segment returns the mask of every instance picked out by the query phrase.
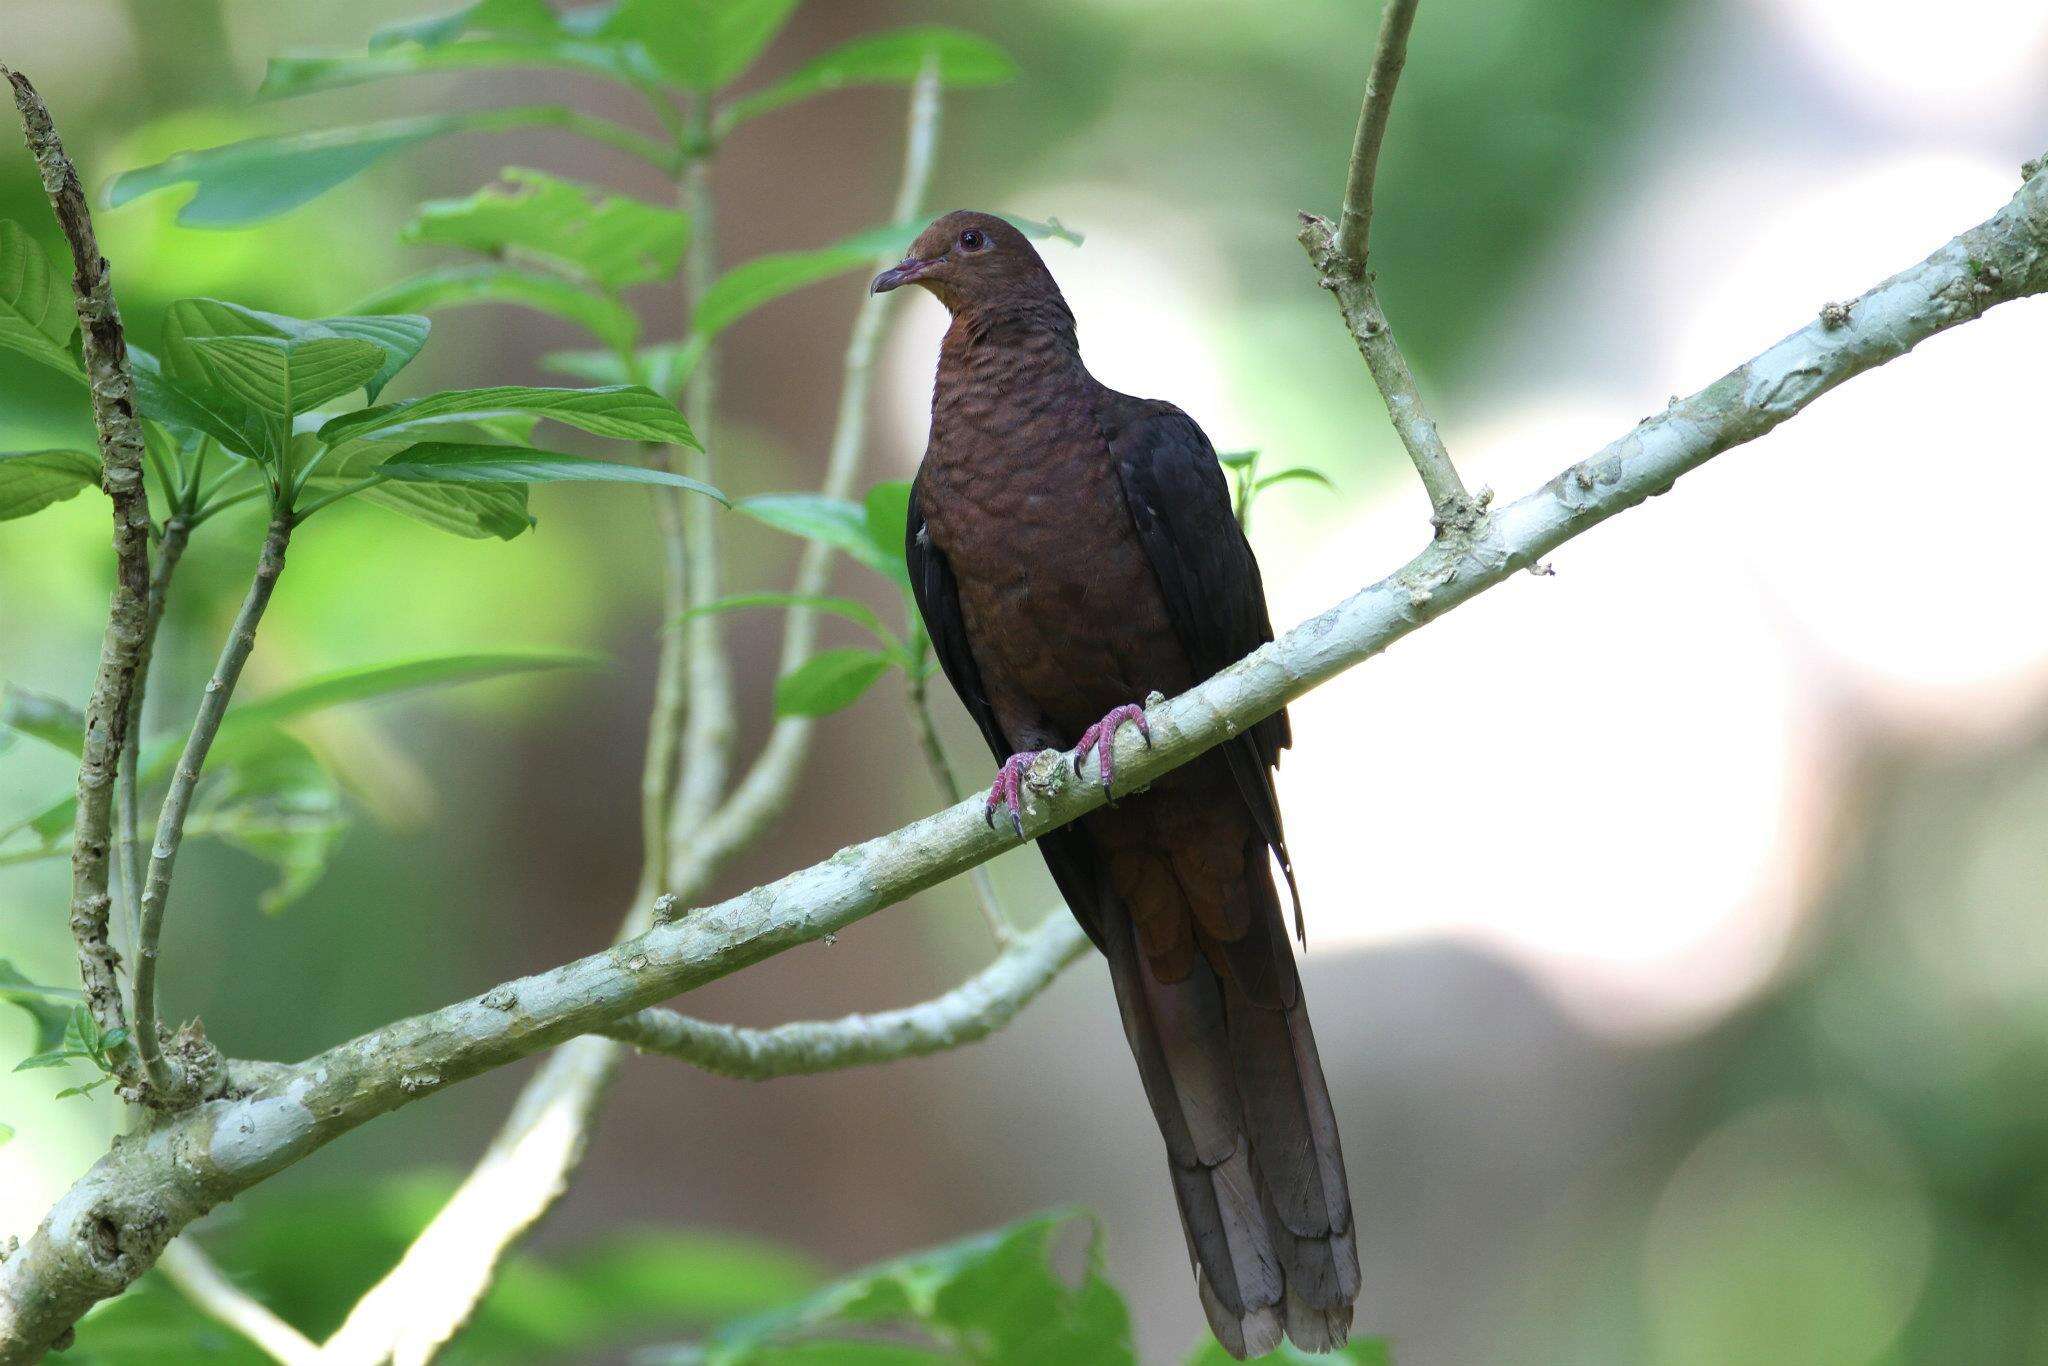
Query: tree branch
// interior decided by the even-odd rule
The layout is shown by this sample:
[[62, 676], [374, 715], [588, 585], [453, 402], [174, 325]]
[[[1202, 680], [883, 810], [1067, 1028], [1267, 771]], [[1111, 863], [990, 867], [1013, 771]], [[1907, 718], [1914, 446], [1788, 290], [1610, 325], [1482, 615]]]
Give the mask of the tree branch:
[[[125, 1014], [116, 972], [118, 957], [109, 943], [111, 810], [115, 780], [128, 732], [139, 665], [147, 634], [151, 518], [142, 472], [144, 445], [141, 423], [134, 408], [125, 337], [108, 264], [98, 248], [87, 199], [46, 106], [27, 77], [0, 64], [0, 74], [10, 81], [28, 145], [74, 261], [73, 287], [103, 473], [102, 485], [112, 502], [117, 573], [99, 665], [86, 710], [72, 853], [71, 927], [76, 942], [87, 1005], [103, 1035], [125, 1027]], [[132, 1090], [138, 1074], [124, 1064], [124, 1084]]]
[[748, 1080], [811, 1074], [928, 1055], [979, 1041], [1000, 1029], [1090, 947], [1087, 938], [1062, 906], [1029, 933], [1013, 940], [987, 968], [947, 993], [914, 1006], [828, 1021], [799, 1021], [761, 1030], [710, 1023], [662, 1007], [639, 1011], [604, 1028], [605, 1035], [643, 1052], [669, 1056], [721, 1075]]
[[152, 853], [141, 901], [141, 921], [134, 974], [135, 1042], [153, 1091], [152, 1103], [181, 1104], [196, 1095], [195, 1078], [184, 1076], [161, 1054], [155, 988], [159, 941], [174, 867], [192, 797], [244, 667], [253, 650], [256, 632], [280, 577], [292, 528], [292, 513], [282, 509], [271, 519], [253, 578], [204, 693], [195, 721], [174, 771], [155, 829]]
[[[765, 958], [823, 937], [1016, 845], [1015, 837], [984, 823], [979, 799], [959, 804], [765, 886], [678, 918], [618, 946], [442, 1009], [386, 1026], [291, 1067], [253, 1073], [251, 1088], [173, 1116], [111, 1150], [64, 1195], [25, 1246], [0, 1265], [0, 1364], [31, 1360], [56, 1342], [91, 1304], [128, 1286], [190, 1220], [371, 1119], [456, 1082], [613, 1022]], [[1817, 320], [1495, 513], [1469, 538], [1438, 538], [1406, 565], [1151, 712], [1152, 747], [1127, 730], [1114, 757], [1135, 791], [1555, 550], [1566, 541], [1654, 495], [1720, 452], [1762, 436], [1836, 386], [2005, 301], [2048, 291], [2048, 177], [2037, 173], [1999, 213], [1824, 319]], [[1033, 770], [1025, 827], [1034, 836], [1102, 805], [1102, 788], [1053, 756]]]
[[1373, 195], [1379, 155], [1397, 84], [1405, 59], [1408, 36], [1419, 0], [1388, 0], [1361, 108], [1339, 224], [1333, 231], [1329, 222], [1304, 213], [1300, 239], [1322, 277], [1321, 284], [1333, 292], [1346, 323], [1386, 403], [1391, 420], [1427, 492], [1440, 533], [1468, 534], [1483, 515], [1488, 499], [1469, 494], [1421, 398], [1415, 379], [1396, 343], [1366, 264]]

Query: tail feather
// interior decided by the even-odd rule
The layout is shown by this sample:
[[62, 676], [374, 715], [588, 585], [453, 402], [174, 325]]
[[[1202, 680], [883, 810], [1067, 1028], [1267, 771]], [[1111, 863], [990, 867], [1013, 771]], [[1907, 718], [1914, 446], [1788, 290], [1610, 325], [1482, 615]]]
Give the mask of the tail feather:
[[[1270, 1352], [1285, 1334], [1306, 1350], [1328, 1350], [1346, 1341], [1360, 1284], [1356, 1245], [1335, 1120], [1269, 874], [1261, 861], [1247, 869], [1246, 892], [1255, 912], [1246, 937], [1226, 948], [1206, 940], [1183, 976], [1166, 982], [1141, 948], [1131, 916], [1115, 917], [1104, 938], [1126, 1032], [1166, 1145], [1201, 1302], [1218, 1340], [1237, 1358]], [[1256, 1003], [1239, 982], [1235, 964], [1264, 960], [1254, 993], [1273, 1004]]]

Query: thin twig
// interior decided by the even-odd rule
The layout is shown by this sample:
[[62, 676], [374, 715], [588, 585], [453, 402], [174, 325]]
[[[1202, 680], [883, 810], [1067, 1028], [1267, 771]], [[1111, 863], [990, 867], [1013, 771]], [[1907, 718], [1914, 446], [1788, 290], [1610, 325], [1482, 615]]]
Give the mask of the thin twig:
[[184, 1297], [205, 1314], [246, 1339], [283, 1366], [311, 1366], [320, 1360], [320, 1349], [302, 1333], [233, 1283], [196, 1244], [188, 1240], [167, 1246], [157, 1265]]
[[[672, 833], [693, 829], [715, 808], [726, 790], [736, 729], [729, 658], [725, 646], [723, 616], [700, 610], [686, 625], [688, 701], [679, 761], [681, 769], [670, 816]], [[717, 274], [715, 203], [710, 184], [710, 151], [689, 155], [680, 192], [692, 229], [683, 267], [684, 291], [692, 314]], [[686, 384], [684, 407], [700, 443], [680, 451], [686, 476], [713, 484], [719, 349], [715, 341], [706, 344]], [[710, 499], [688, 498], [682, 512], [688, 563], [687, 607], [702, 608], [716, 600], [720, 591], [719, 518], [722, 512]], [[711, 106], [708, 93], [691, 97], [686, 147], [710, 148]]]
[[[133, 401], [125, 338], [108, 264], [98, 248], [86, 195], [45, 105], [28, 78], [0, 64], [0, 74], [10, 81], [28, 145], [74, 262], [73, 287], [102, 468], [102, 486], [112, 501], [116, 579], [95, 682], [86, 709], [72, 852], [73, 873], [70, 924], [76, 942], [86, 1003], [103, 1035], [125, 1028], [125, 1014], [116, 972], [118, 958], [109, 941], [110, 840], [115, 779], [127, 738], [138, 669], [147, 633], [151, 519], [142, 472], [145, 442]], [[132, 1091], [138, 1075], [124, 1065], [124, 1091]]]
[[[785, 807], [796, 789], [815, 724], [813, 718], [791, 716], [779, 719], [745, 775], [710, 818], [675, 841], [667, 888], [678, 897], [692, 897], [733, 853], [751, 843]], [[898, 296], [863, 294], [845, 353], [840, 399], [821, 493], [841, 499], [850, 495], [862, 463], [868, 430], [868, 407], [874, 360], [885, 323]], [[937, 68], [928, 61], [912, 90], [902, 175], [891, 222], [911, 221], [925, 202], [936, 157], [941, 107]], [[798, 604], [786, 614], [777, 676], [786, 675], [807, 660], [816, 642], [817, 614]], [[822, 593], [829, 579], [833, 550], [814, 541], [802, 550], [792, 592], [804, 598]], [[878, 270], [893, 258], [877, 257]]]
[[721, 1075], [748, 1080], [811, 1074], [934, 1054], [984, 1039], [1006, 1025], [1068, 966], [1086, 953], [1090, 942], [1064, 907], [1058, 907], [1035, 929], [1016, 939], [983, 971], [942, 995], [910, 1007], [831, 1020], [799, 1021], [761, 1030], [705, 1022], [665, 1008], [651, 1008], [623, 1018], [605, 1029], [605, 1034], [642, 1052], [672, 1057]]
[[[926, 763], [943, 800], [950, 805], [962, 800], [963, 792], [938, 736], [930, 708], [927, 677], [911, 670], [906, 693], [908, 708]], [[987, 927], [999, 948], [1009, 948], [1016, 934], [1001, 903], [986, 865], [977, 865], [969, 875], [978, 904]]]
[[136, 1042], [144, 1067], [160, 1101], [191, 1098], [190, 1078], [180, 1078], [161, 1052], [155, 989], [160, 936], [175, 862], [181, 844], [186, 816], [209, 751], [218, 734], [240, 675], [253, 649], [256, 632], [280, 577], [292, 528], [292, 514], [280, 510], [271, 521], [252, 580], [226, 641], [173, 774], [155, 829], [150, 863], [144, 884], [134, 978]]
[[167, 517], [150, 581], [144, 637], [138, 655], [128, 723], [117, 778], [117, 804], [124, 910], [131, 944], [140, 943], [143, 866], [140, 858], [139, 769], [139, 745], [146, 691], [157, 633], [160, 628], [170, 583], [190, 537], [192, 522], [185, 514], [176, 511]]
[[1300, 237], [1326, 288], [1330, 289], [1386, 403], [1391, 420], [1427, 492], [1440, 534], [1469, 535], [1485, 512], [1486, 496], [1474, 498], [1467, 490], [1420, 395], [1415, 379], [1395, 340], [1365, 262], [1379, 156], [1407, 46], [1408, 36], [1419, 0], [1388, 0], [1359, 116], [1340, 219], [1334, 232], [1327, 221], [1305, 213]]
[[1363, 99], [1349, 165], [1349, 173], [1335, 243], [1336, 256], [1347, 264], [1352, 274], [1362, 274], [1366, 264], [1376, 176], [1380, 151], [1390, 116], [1395, 88], [1405, 63], [1408, 37], [1420, 0], [1387, 0]]

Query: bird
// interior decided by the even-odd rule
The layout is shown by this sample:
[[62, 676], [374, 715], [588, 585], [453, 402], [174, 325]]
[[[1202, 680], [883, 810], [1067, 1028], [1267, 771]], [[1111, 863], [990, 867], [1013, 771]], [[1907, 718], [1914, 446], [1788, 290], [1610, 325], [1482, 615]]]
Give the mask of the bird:
[[1119, 394], [1093, 378], [1081, 357], [1074, 314], [1027, 235], [999, 215], [962, 210], [937, 218], [871, 287], [876, 294], [915, 284], [936, 297], [952, 315], [939, 350], [928, 444], [912, 486], [904, 545], [912, 591], [939, 665], [1000, 763], [984, 811], [1022, 831], [1025, 774], [1046, 750], [1070, 751], [1076, 772], [1092, 751], [1112, 802], [1036, 841], [1059, 891], [1110, 969], [1123, 1027], [1164, 1143], [1201, 1306], [1218, 1341], [1238, 1359], [1273, 1351], [1284, 1335], [1306, 1351], [1327, 1351], [1347, 1341], [1361, 1279], [1348, 1185], [1333, 1108], [1302, 992], [1272, 865], [1285, 876], [1298, 936], [1303, 922], [1272, 775], [1292, 735], [1284, 710], [1117, 802], [1112, 742], [1125, 723], [1151, 742], [1143, 698], [1181, 693], [1274, 638], [1258, 564], [1234, 512], [1221, 465], [1204, 431], [1175, 405]]

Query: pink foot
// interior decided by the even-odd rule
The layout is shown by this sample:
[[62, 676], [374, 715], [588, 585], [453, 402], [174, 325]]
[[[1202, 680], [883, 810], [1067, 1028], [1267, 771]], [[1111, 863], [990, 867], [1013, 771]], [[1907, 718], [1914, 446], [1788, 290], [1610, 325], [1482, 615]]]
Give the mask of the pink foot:
[[1025, 774], [1043, 751], [1026, 751], [1011, 755], [1000, 768], [987, 795], [984, 816], [989, 826], [994, 829], [997, 810], [1006, 811], [1014, 831], [1020, 839], [1023, 835], [1021, 816], [1024, 802], [1023, 791]]
[[1114, 737], [1120, 725], [1127, 721], [1137, 726], [1149, 749], [1151, 742], [1149, 724], [1143, 707], [1136, 704], [1125, 704], [1114, 709], [1085, 731], [1072, 756], [1075, 774], [1079, 774], [1091, 747], [1097, 752], [1105, 792], [1114, 798]]

